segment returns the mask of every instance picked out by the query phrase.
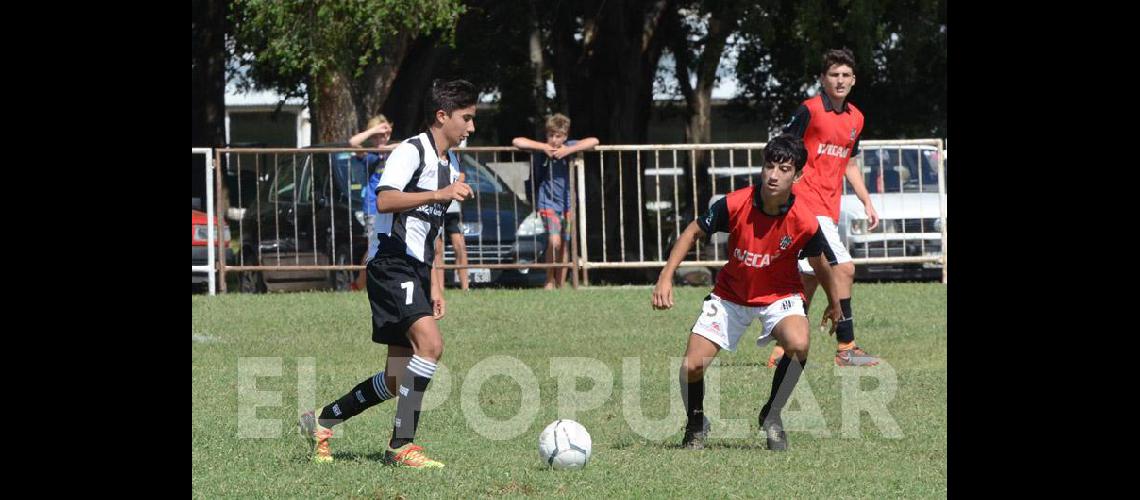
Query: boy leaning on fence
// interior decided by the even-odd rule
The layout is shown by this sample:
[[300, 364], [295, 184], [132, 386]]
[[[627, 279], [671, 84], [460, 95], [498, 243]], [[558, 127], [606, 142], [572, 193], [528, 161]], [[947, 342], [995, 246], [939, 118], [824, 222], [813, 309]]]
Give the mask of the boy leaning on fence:
[[[569, 240], [572, 234], [572, 219], [568, 157], [578, 152], [592, 149], [600, 143], [596, 137], [589, 137], [579, 140], [569, 140], [570, 119], [561, 113], [557, 113], [547, 118], [545, 126], [545, 143], [522, 137], [515, 138], [512, 143], [516, 148], [532, 151], [530, 178], [527, 182], [527, 195], [534, 201], [536, 210], [543, 223], [548, 239], [545, 254], [547, 263], [564, 263], [569, 261]], [[545, 289], [561, 288], [566, 278], [566, 269], [548, 268]]]

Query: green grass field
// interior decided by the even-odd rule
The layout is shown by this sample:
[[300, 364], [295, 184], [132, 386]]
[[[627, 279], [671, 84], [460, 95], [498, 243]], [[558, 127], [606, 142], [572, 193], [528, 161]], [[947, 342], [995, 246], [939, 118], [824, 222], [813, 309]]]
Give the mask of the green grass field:
[[[855, 390], [874, 392], [890, 382], [877, 382], [889, 369], [866, 369], [856, 387], [831, 364], [835, 340], [814, 330], [809, 365], [785, 413], [786, 426], [812, 429], [788, 434], [791, 448], [786, 454], [767, 451], [755, 417], [769, 390], [773, 371], [763, 366], [770, 348], [759, 349], [753, 344], [760, 325], [753, 325], [735, 353], [723, 352], [710, 372], [719, 379], [719, 406], [706, 391], [706, 412], [743, 425], [743, 432], [716, 438], [728, 425], [713, 419], [714, 437], [703, 452], [678, 449], [682, 428], [666, 420], [671, 404], [681, 407], [675, 373], [689, 332], [707, 288], [677, 288], [677, 306], [666, 312], [652, 311], [650, 288], [597, 288], [551, 292], [536, 290], [448, 290], [448, 315], [441, 322], [446, 344], [442, 363], [449, 375], [438, 374], [426, 397], [439, 405], [424, 413], [417, 439], [445, 469], [426, 471], [389, 468], [378, 463], [391, 430], [396, 401], [388, 401], [335, 428], [344, 435], [331, 440], [336, 463], [318, 465], [307, 461], [308, 448], [295, 430], [299, 400], [325, 404], [382, 368], [387, 347], [371, 343], [368, 302], [364, 292], [207, 296], [192, 296], [192, 485], [194, 497], [496, 497], [500, 496], [649, 497], [941, 497], [946, 495], [947, 403], [946, 288], [936, 284], [857, 284], [855, 290], [856, 329], [861, 346], [887, 360], [898, 387], [885, 406], [901, 437], [879, 427], [868, 412], [860, 413], [858, 427], [844, 427], [844, 411], [863, 399], [845, 396]], [[537, 436], [558, 414], [558, 378], [550, 373], [553, 357], [592, 357], [613, 372], [613, 391], [601, 406], [576, 414], [593, 437], [593, 454], [585, 470], [550, 472], [538, 458]], [[495, 354], [515, 357], [533, 373], [538, 386], [537, 416], [518, 427], [522, 434], [503, 440], [482, 437], [470, 407], [500, 422], [527, 410], [522, 386], [503, 375], [490, 376], [481, 386], [464, 386], [473, 367]], [[627, 393], [635, 397], [652, 430], [667, 434], [660, 438], [636, 431], [626, 416], [635, 406]], [[640, 362], [640, 379], [625, 376], [623, 357]], [[581, 378], [576, 390], [588, 391], [593, 383]]]

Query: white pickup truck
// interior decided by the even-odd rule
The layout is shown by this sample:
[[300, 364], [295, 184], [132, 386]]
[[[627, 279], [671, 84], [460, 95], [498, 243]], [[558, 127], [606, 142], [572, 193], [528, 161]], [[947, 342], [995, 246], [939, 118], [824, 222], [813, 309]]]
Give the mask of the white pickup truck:
[[[870, 145], [860, 147], [865, 184], [881, 221], [874, 230], [868, 231], [865, 211], [849, 183], [845, 181], [845, 193], [841, 199], [839, 232], [853, 258], [912, 257], [941, 257], [944, 219], [941, 208], [943, 201], [939, 195], [938, 160], [939, 151], [935, 146], [921, 145], [886, 146]], [[856, 266], [857, 277], [873, 279], [940, 279], [942, 275], [941, 262], [913, 262], [909, 263], [884, 263], [862, 264]]]

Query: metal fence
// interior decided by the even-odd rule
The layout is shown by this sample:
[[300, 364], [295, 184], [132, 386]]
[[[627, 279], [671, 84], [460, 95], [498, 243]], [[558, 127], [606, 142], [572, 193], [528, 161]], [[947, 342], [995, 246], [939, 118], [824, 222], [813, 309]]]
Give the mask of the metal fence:
[[203, 154], [205, 163], [206, 191], [205, 213], [206, 211], [205, 238], [199, 237], [197, 224], [192, 227], [192, 239], [196, 241], [206, 240], [204, 264], [197, 263], [202, 260], [199, 256], [200, 249], [196, 248], [193, 258], [192, 273], [203, 273], [207, 274], [208, 291], [209, 295], [215, 295], [217, 286], [216, 265], [218, 252], [216, 252], [218, 246], [214, 199], [214, 182], [215, 167], [213, 151], [211, 148], [192, 148], [192, 155]]
[[[729, 144], [627, 145], [600, 146], [584, 154], [584, 168], [578, 169], [578, 204], [586, 208], [579, 220], [579, 237], [588, 244], [581, 246], [581, 265], [587, 282], [590, 269], [621, 268], [650, 268], [664, 266], [673, 243], [687, 224], [698, 217], [723, 195], [759, 182], [765, 142]], [[911, 277], [940, 275], [946, 282], [946, 244], [947, 238], [944, 142], [935, 138], [918, 140], [861, 141], [859, 153], [865, 184], [881, 221], [873, 230], [868, 228], [862, 206], [850, 190], [850, 183], [845, 181], [838, 226], [857, 266], [869, 271], [869, 275]], [[725, 264], [727, 236], [722, 234], [697, 243], [682, 265], [715, 268]], [[589, 224], [600, 224], [601, 228], [590, 230]]]
[[[444, 254], [444, 270], [468, 269], [473, 281], [537, 283], [549, 267], [565, 271], [574, 287], [594, 269], [662, 267], [679, 232], [724, 194], [759, 182], [764, 143], [731, 144], [609, 145], [578, 154], [570, 163], [569, 186], [572, 231], [567, 262], [549, 262], [545, 251], [549, 240], [534, 203], [538, 187], [528, 182], [532, 168], [554, 168], [545, 156], [508, 147], [456, 148], [463, 172], [476, 195], [462, 203], [462, 230], [467, 247], [468, 265], [458, 266], [449, 244]], [[226, 171], [218, 176], [208, 167], [210, 212], [224, 214], [233, 236], [234, 266], [227, 263], [221, 252], [211, 252], [210, 262], [217, 262], [221, 289], [225, 291], [226, 273], [237, 271], [240, 290], [249, 292], [317, 287], [347, 289], [363, 266], [367, 240], [364, 194], [370, 173], [354, 156], [360, 151], [389, 152], [395, 145], [379, 149], [361, 150], [338, 146], [297, 149], [232, 148], [215, 150], [210, 162]], [[889, 265], [940, 267], [945, 282], [947, 229], [944, 149], [941, 140], [861, 141], [865, 182], [883, 222], [870, 231], [857, 215], [862, 211], [845, 198], [839, 226], [858, 267]], [[720, 235], [699, 243], [681, 266], [720, 267], [727, 257], [726, 236]]]

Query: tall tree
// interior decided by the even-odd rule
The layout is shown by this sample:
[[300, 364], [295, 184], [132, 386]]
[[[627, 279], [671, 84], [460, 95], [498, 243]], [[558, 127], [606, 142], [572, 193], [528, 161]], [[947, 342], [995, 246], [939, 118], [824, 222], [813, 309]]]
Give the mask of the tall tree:
[[741, 86], [757, 111], [772, 123], [772, 132], [788, 120], [800, 102], [811, 93], [818, 92], [821, 56], [829, 48], [849, 47], [855, 52], [857, 81], [851, 99], [867, 116], [864, 138], [944, 137], [946, 130], [946, 0], [768, 0], [748, 5], [742, 16], [741, 45], [736, 72]]
[[[223, 0], [194, 0], [192, 7], [192, 147], [222, 147], [225, 143], [225, 113], [224, 90], [226, 79], [226, 58], [225, 36], [231, 29], [227, 19], [227, 3]], [[192, 196], [199, 199], [204, 209], [206, 187], [205, 182], [205, 161], [201, 155], [192, 155]]]
[[228, 3], [223, 0], [194, 0], [192, 14], [192, 147], [216, 147], [225, 144], [224, 113], [224, 95], [226, 63], [227, 56], [224, 38], [231, 28], [226, 15]]
[[444, 43], [445, 33], [437, 32], [416, 38], [394, 84], [383, 112], [396, 123], [394, 133], [396, 137], [405, 137], [422, 129], [424, 98], [432, 80], [462, 78], [470, 81], [484, 92], [497, 95], [497, 108], [493, 112], [480, 114], [476, 120], [476, 132], [469, 144], [507, 144], [513, 136], [532, 134], [538, 116], [545, 112], [544, 106], [536, 105], [533, 87], [535, 78], [529, 58], [532, 47], [527, 39], [533, 31], [531, 0], [469, 0], [454, 30], [454, 46]]
[[[685, 101], [684, 115], [686, 120], [685, 139], [687, 143], [700, 144], [711, 142], [711, 111], [712, 91], [718, 80], [718, 71], [729, 37], [738, 31], [740, 15], [744, 8], [743, 3], [729, 0], [688, 1], [669, 12], [665, 23], [669, 50], [674, 55], [676, 84]], [[692, 156], [697, 179], [708, 179], [709, 155], [707, 151], [698, 151]], [[696, 186], [699, 206], [704, 206], [711, 195], [711, 185], [706, 182], [698, 182]], [[691, 177], [683, 177], [682, 182], [684, 192], [690, 192]]]
[[[674, 0], [588, 0], [581, 2], [557, 2], [552, 10], [551, 37], [551, 63], [557, 95], [555, 108], [567, 113], [572, 119], [572, 133], [577, 136], [593, 135], [599, 138], [603, 144], [642, 144], [646, 142], [652, 99], [653, 83], [665, 41], [663, 20], [669, 10], [674, 8]], [[623, 167], [619, 172], [611, 156], [604, 178], [595, 162], [597, 156], [588, 156], [586, 182], [590, 196], [587, 203], [616, 214], [621, 206], [626, 214], [640, 214], [643, 210], [634, 194], [641, 179], [636, 164], [636, 155], [623, 153], [620, 160]], [[605, 232], [610, 261], [619, 258], [621, 235], [617, 224], [601, 225], [601, 210], [589, 210], [587, 224], [593, 236]], [[636, 231], [625, 231], [626, 255], [636, 255], [639, 244]], [[587, 242], [591, 255], [601, 255], [601, 240], [591, 237]], [[604, 185], [606, 197], [602, 199], [599, 187]], [[619, 189], [626, 195], [619, 200]]]
[[274, 89], [284, 95], [308, 97], [313, 125], [313, 142], [344, 142], [363, 127], [370, 116], [380, 111], [415, 36], [443, 29], [448, 42], [457, 18], [465, 10], [458, 0], [367, 0], [336, 2], [313, 0], [282, 2], [271, 0], [235, 0], [233, 17], [236, 43], [235, 54], [250, 68], [243, 86]]
[[742, 3], [729, 0], [708, 0], [703, 2], [691, 1], [669, 12], [666, 24], [670, 51], [674, 56], [677, 85], [686, 102], [686, 126], [685, 135], [687, 143], [708, 143], [711, 139], [711, 94], [718, 80], [718, 71], [729, 37], [738, 30], [740, 12], [744, 9]]

